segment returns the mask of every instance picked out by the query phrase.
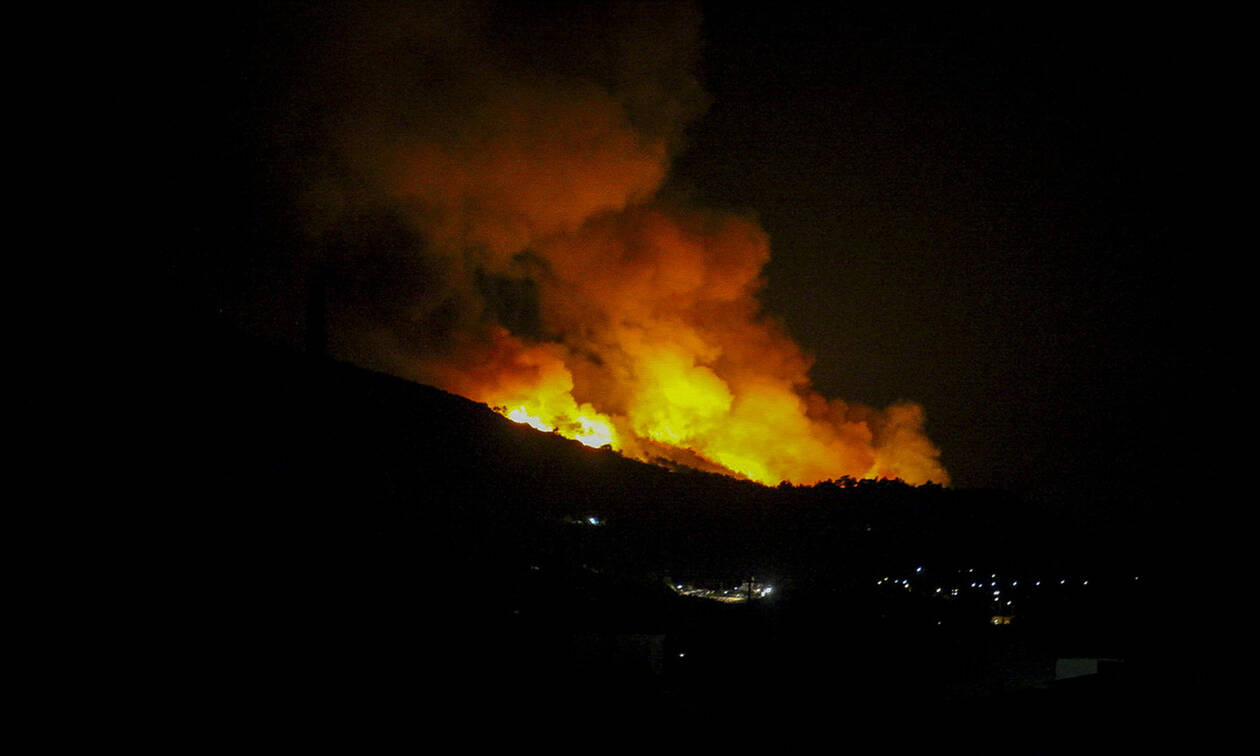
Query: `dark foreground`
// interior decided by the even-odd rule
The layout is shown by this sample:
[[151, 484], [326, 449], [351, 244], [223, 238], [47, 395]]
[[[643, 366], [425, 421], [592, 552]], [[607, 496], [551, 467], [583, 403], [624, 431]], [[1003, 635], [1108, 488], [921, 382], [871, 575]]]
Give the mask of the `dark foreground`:
[[[844, 519], [842, 505], [791, 504], [783, 515], [763, 502], [774, 490], [659, 470], [514, 426], [484, 409], [430, 389], [269, 350], [221, 335], [193, 384], [178, 391], [162, 468], [166, 499], [137, 525], [136, 603], [146, 620], [142, 646], [156, 663], [146, 675], [172, 721], [197, 721], [220, 733], [261, 724], [307, 732], [360, 718], [425, 727], [467, 722], [580, 723], [625, 729], [661, 722], [702, 731], [773, 733], [790, 723], [864, 731], [892, 725], [900, 735], [956, 732], [1001, 732], [1003, 749], [1053, 753], [1091, 729], [1123, 743], [1148, 736], [1163, 695], [1150, 639], [1151, 592], [1125, 560], [1011, 560], [1008, 551], [917, 550], [932, 559], [925, 574], [913, 573], [913, 554], [854, 540], [853, 533], [885, 529], [878, 515]], [[949, 586], [968, 564], [968, 551], [1008, 579], [1037, 569], [1092, 576], [1091, 589], [1020, 595], [1011, 625], [992, 625], [989, 596], [945, 600], [932, 586]], [[773, 595], [734, 605], [679, 594], [676, 583], [736, 584], [749, 576], [776, 583]], [[1056, 661], [1065, 658], [1107, 659], [1096, 674], [1056, 681]], [[915, 577], [910, 586], [891, 591], [875, 579], [898, 568]], [[904, 542], [922, 545], [932, 540], [908, 531]], [[755, 534], [742, 530], [737, 520], [756, 520]], [[745, 511], [716, 516], [730, 501]]]

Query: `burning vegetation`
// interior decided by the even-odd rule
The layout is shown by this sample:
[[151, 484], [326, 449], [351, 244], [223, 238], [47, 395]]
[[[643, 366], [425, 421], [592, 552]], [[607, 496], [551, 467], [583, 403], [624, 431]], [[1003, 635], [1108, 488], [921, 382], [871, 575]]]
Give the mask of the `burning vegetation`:
[[736, 213], [695, 207], [667, 182], [670, 160], [682, 144], [685, 125], [704, 111], [705, 95], [695, 76], [699, 19], [693, 10], [660, 4], [569, 9], [571, 18], [527, 18], [524, 11], [475, 4], [423, 3], [404, 6], [355, 4], [312, 23], [306, 51], [286, 81], [266, 147], [278, 166], [275, 179], [291, 192], [305, 241], [296, 267], [317, 284], [330, 352], [341, 359], [432, 385], [484, 403], [515, 421], [639, 459], [667, 461], [763, 482], [807, 484], [834, 478], [899, 478], [911, 484], [949, 482], [918, 405], [907, 403], [879, 409], [826, 398], [810, 387], [809, 359], [757, 300], [771, 243], [754, 219]]

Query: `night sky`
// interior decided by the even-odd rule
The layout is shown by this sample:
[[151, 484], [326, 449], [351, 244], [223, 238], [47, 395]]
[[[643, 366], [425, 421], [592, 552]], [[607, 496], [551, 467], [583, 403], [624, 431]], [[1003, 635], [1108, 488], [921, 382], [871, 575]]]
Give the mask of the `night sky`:
[[926, 406], [929, 430], [956, 485], [1007, 488], [1053, 506], [1139, 506], [1158, 476], [1160, 391], [1170, 372], [1157, 324], [1156, 271], [1170, 220], [1164, 193], [1175, 119], [1164, 111], [1176, 85], [1168, 75], [1165, 31], [1150, 20], [1057, 10], [1051, 15], [856, 12], [763, 5], [740, 10], [717, 2], [706, 6], [704, 80], [714, 104], [689, 132], [688, 148], [675, 164], [675, 180], [707, 201], [754, 210], [773, 241], [763, 300], [816, 359], [812, 377], [823, 393], [881, 404], [910, 397]]
[[[706, 111], [687, 126], [662, 195], [753, 214], [769, 235], [772, 251], [761, 301], [814, 360], [812, 378], [821, 394], [878, 405], [912, 399], [927, 410], [927, 429], [957, 487], [996, 487], [1020, 493], [1039, 505], [1131, 515], [1157, 495], [1164, 391], [1170, 367], [1159, 327], [1155, 261], [1166, 246], [1165, 167], [1176, 121], [1161, 113], [1175, 84], [1162, 57], [1166, 23], [1048, 8], [1046, 15], [814, 9], [814, 4], [702, 4], [700, 80], [709, 98]], [[240, 280], [273, 275], [276, 268], [253, 264], [284, 223], [259, 220], [283, 204], [270, 194], [285, 175], [258, 158], [269, 138], [258, 136], [280, 85], [301, 68], [301, 33], [315, 11], [301, 5], [266, 3], [214, 18], [190, 19], [190, 97], [178, 97], [195, 154], [186, 165], [195, 186], [179, 218], [190, 252], [173, 267], [203, 295], [191, 299], [222, 312]]]

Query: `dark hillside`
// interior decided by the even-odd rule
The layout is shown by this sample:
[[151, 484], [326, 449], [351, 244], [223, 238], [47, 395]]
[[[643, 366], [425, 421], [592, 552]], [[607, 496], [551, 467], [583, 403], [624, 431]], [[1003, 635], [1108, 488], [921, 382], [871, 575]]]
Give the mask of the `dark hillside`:
[[[1076, 534], [1022, 506], [1008, 494], [844, 480], [808, 488], [769, 488], [716, 475], [642, 464], [507, 421], [487, 408], [429, 387], [266, 346], [228, 331], [211, 329], [194, 359], [173, 380], [160, 463], [163, 496], [139, 530], [155, 559], [144, 575], [171, 649], [169, 674], [213, 700], [251, 708], [345, 706], [345, 690], [368, 691], [355, 705], [404, 706], [425, 691], [440, 689], [451, 706], [529, 701], [538, 706], [591, 704], [590, 691], [685, 708], [770, 689], [797, 690], [822, 669], [854, 681], [831, 693], [844, 701], [895, 696], [913, 680], [919, 697], [974, 695], [973, 661], [986, 655], [983, 601], [946, 609], [887, 594], [872, 581], [927, 565], [934, 580], [970, 566], [1019, 575], [1060, 562], [1114, 569], [1103, 534]], [[751, 578], [776, 587], [774, 598], [735, 606], [679, 595], [670, 585], [731, 587]], [[925, 643], [920, 629], [943, 618], [963, 629]]]

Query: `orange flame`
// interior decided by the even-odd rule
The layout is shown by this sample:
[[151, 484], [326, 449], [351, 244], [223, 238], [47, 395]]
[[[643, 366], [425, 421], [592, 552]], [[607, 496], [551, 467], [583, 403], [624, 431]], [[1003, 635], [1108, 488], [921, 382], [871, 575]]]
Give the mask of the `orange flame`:
[[809, 362], [782, 329], [760, 315], [756, 296], [760, 267], [768, 257], [767, 238], [752, 222], [728, 215], [667, 212], [659, 208], [636, 208], [589, 221], [578, 232], [555, 235], [536, 248], [550, 266], [539, 295], [546, 329], [565, 335], [557, 341], [531, 344], [497, 326], [484, 342], [453, 360], [442, 360], [426, 378], [491, 406], [510, 419], [593, 446], [605, 446], [640, 459], [667, 458], [771, 485], [784, 481], [805, 484], [846, 476], [856, 478], [897, 477], [912, 483], [949, 482], [935, 448], [923, 433], [923, 410], [909, 403], [881, 411], [825, 399], [809, 388]]

